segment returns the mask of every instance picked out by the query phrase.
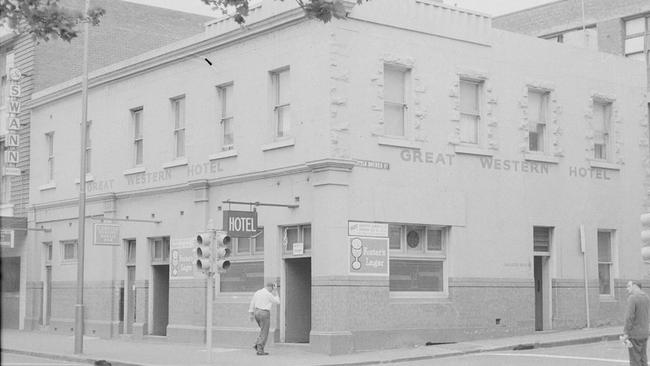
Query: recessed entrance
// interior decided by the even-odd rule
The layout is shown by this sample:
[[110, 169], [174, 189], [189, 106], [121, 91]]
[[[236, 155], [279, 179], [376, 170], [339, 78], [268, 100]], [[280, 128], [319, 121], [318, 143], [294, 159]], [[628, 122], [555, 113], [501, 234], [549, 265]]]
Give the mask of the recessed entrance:
[[152, 335], [166, 336], [166, 330], [168, 323], [169, 282], [169, 265], [152, 265], [153, 277], [153, 320]]
[[285, 342], [290, 343], [309, 343], [309, 337], [311, 329], [311, 258], [291, 258], [285, 260], [286, 287], [285, 290]]

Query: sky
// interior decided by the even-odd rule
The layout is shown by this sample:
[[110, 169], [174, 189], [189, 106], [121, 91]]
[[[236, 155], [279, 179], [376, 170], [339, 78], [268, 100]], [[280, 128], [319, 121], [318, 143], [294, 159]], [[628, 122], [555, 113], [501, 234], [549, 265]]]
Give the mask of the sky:
[[[557, 0], [444, 0], [445, 4], [453, 5], [466, 9], [473, 10], [492, 15], [499, 15], [555, 1]], [[128, 1], [178, 10], [210, 16], [217, 14], [199, 0], [126, 0]]]

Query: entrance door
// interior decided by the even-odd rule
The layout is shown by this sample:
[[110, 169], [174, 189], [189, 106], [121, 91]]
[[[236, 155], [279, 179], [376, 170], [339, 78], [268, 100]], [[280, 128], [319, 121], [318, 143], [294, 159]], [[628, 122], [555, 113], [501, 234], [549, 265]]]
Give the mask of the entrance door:
[[20, 306], [19, 302], [20, 294], [20, 277], [21, 257], [3, 257], [0, 259], [1, 299], [1, 303], [0, 307], [2, 315], [0, 319], [2, 329], [18, 329], [20, 316], [19, 311]]
[[152, 265], [153, 275], [153, 321], [152, 334], [155, 335], [165, 336], [168, 323], [169, 284], [169, 265]]
[[311, 258], [294, 258], [285, 260], [286, 275], [285, 304], [285, 342], [290, 343], [309, 343], [309, 336], [311, 329]]
[[126, 301], [125, 308], [126, 334], [133, 334], [133, 324], [136, 319], [136, 304], [135, 277], [135, 266], [127, 266], [127, 282], [125, 292], [126, 290]]
[[543, 330], [544, 319], [543, 318], [543, 303], [544, 295], [543, 291], [544, 287], [543, 280], [542, 261], [543, 257], [539, 256], [534, 256], [534, 271], [535, 293], [535, 330], [539, 331]]
[[46, 296], [45, 303], [45, 314], [44, 325], [50, 325], [51, 314], [52, 294], [52, 267], [47, 265], [46, 269], [45, 298]]

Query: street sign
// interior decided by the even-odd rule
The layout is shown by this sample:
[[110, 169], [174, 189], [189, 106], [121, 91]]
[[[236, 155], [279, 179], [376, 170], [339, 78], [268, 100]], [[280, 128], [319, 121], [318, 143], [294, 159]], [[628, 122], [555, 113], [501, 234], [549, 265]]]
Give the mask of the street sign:
[[388, 237], [388, 224], [382, 223], [365, 222], [353, 221], [348, 221], [348, 235], [351, 236], [381, 237]]
[[256, 234], [257, 230], [257, 211], [235, 211], [225, 210], [223, 213], [223, 230], [227, 231], [228, 235], [232, 237], [250, 237]]
[[109, 224], [95, 223], [93, 232], [94, 242], [95, 245], [113, 245], [118, 246], [121, 244], [120, 237], [120, 226], [115, 224]]
[[389, 275], [389, 252], [388, 248], [389, 242], [388, 238], [368, 237], [363, 237], [349, 236], [349, 274], [374, 275]]
[[388, 162], [377, 161], [367, 160], [355, 159], [354, 161], [356, 166], [360, 167], [376, 169], [389, 170], [390, 166]]
[[6, 230], [2, 229], [4, 230], [0, 230], [0, 245], [1, 247], [5, 247], [14, 248], [14, 231], [12, 230]]

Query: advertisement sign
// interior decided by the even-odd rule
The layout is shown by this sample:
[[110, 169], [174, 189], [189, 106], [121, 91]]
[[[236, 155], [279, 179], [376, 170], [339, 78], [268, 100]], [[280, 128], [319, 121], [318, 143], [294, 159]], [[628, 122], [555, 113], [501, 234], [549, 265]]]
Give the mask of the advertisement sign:
[[196, 261], [193, 237], [183, 239], [175, 238], [171, 238], [170, 243], [170, 279], [193, 279], [195, 276], [195, 259]]
[[120, 234], [120, 226], [115, 224], [109, 224], [95, 223], [93, 233], [94, 241], [93, 241], [95, 245], [113, 245], [117, 246], [121, 245]]
[[250, 237], [257, 232], [257, 211], [235, 211], [225, 210], [223, 213], [223, 230], [227, 231], [228, 235], [232, 237]]
[[14, 248], [14, 231], [12, 230], [6, 230], [2, 229], [4, 230], [0, 230], [0, 246], [5, 247]]
[[388, 224], [382, 223], [365, 222], [355, 221], [348, 221], [348, 235], [351, 236], [379, 237], [388, 237]]
[[389, 275], [389, 238], [349, 236], [349, 270], [350, 274], [374, 275]]
[[295, 255], [303, 255], [304, 253], [304, 243], [293, 243], [292, 254]]

